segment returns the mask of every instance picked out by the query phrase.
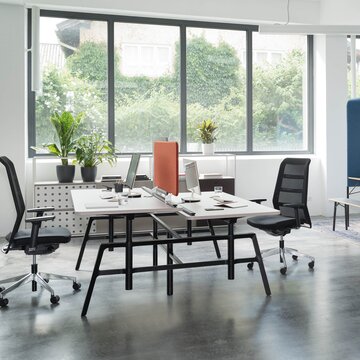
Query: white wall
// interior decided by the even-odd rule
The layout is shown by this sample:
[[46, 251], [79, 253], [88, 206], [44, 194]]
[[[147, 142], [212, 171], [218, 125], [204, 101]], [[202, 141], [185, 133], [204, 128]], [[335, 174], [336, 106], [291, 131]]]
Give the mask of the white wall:
[[[159, 0], [122, 0], [122, 1], [110, 0], [27, 0], [26, 6], [36, 5], [46, 9], [60, 9], [106, 13], [126, 15], [148, 16], [172, 18], [204, 20], [241, 23], [258, 21], [271, 22], [286, 22], [287, 16], [287, 5], [286, 0], [227, 0], [222, 2], [218, 0], [183, 0], [179, 1]], [[290, 4], [291, 22], [306, 23], [317, 23], [319, 19], [319, 15], [320, 5], [318, 1], [300, 0], [291, 0]], [[22, 0], [0, 0], [2, 2], [22, 3]]]
[[323, 24], [351, 25], [360, 25], [360, 2], [357, 0], [322, 0], [321, 4], [320, 19], [320, 23]]
[[[25, 50], [24, 46], [25, 32], [24, 9], [22, 6], [18, 6], [0, 5], [0, 80], [1, 84], [0, 103], [1, 114], [0, 123], [0, 156], [7, 156], [14, 162], [18, 175], [20, 184], [24, 189], [25, 171], [25, 155], [27, 130], [25, 124]], [[14, 221], [15, 211], [9, 185], [4, 167], [1, 164], [0, 169], [0, 234], [4, 234], [9, 232]]]
[[346, 114], [347, 92], [347, 69], [346, 36], [330, 36], [320, 35], [315, 38], [315, 77], [316, 81], [315, 90], [315, 132], [317, 135], [315, 145], [315, 153], [321, 160], [321, 165], [318, 175], [322, 180], [319, 189], [323, 194], [321, 214], [330, 215], [331, 211], [331, 205], [328, 199], [334, 197], [345, 197], [346, 193], [347, 165], [347, 138], [346, 131], [347, 127]]

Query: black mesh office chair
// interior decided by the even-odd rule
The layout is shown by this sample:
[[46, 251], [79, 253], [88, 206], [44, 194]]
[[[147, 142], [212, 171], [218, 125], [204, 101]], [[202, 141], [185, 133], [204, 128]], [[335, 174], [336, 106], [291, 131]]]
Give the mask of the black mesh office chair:
[[[313, 269], [315, 263], [315, 259], [308, 255], [300, 253], [295, 249], [284, 247], [284, 236], [292, 231], [292, 229], [297, 229], [305, 225], [311, 228], [311, 221], [307, 206], [308, 179], [310, 159], [287, 158], [282, 161], [280, 166], [273, 198], [273, 207], [281, 211], [279, 215], [271, 216], [258, 216], [250, 218], [246, 221], [249, 225], [262, 230], [273, 236], [280, 236], [279, 247], [265, 250], [261, 252], [263, 257], [271, 256], [276, 254], [280, 254], [280, 261], [283, 265], [279, 272], [286, 275], [287, 267], [285, 254], [290, 254], [295, 261], [300, 257], [306, 257], [310, 259], [308, 266]], [[252, 269], [253, 264], [249, 263], [247, 268]]]
[[38, 272], [38, 266], [36, 260], [36, 255], [44, 255], [52, 253], [58, 248], [60, 243], [66, 243], [70, 241], [71, 235], [67, 229], [63, 228], [40, 228], [43, 221], [53, 220], [56, 216], [44, 216], [44, 212], [54, 210], [52, 207], [29, 209], [26, 211], [37, 215], [24, 221], [32, 225], [31, 229], [19, 230], [20, 225], [25, 211], [25, 206], [14, 165], [6, 156], [1, 156], [0, 162], [5, 166], [17, 214], [14, 226], [12, 230], [6, 237], [8, 244], [3, 248], [3, 252], [7, 254], [11, 250], [22, 250], [28, 255], [32, 255], [33, 259], [30, 273], [3, 280], [0, 280], [0, 284], [14, 282], [9, 288], [0, 287], [0, 307], [8, 306], [8, 300], [4, 296], [19, 287], [31, 281], [32, 283], [32, 291], [37, 291], [37, 282], [45, 289], [51, 293], [50, 301], [54, 304], [58, 303], [60, 297], [54, 294], [54, 290], [48, 284], [49, 280], [63, 279], [73, 281], [73, 290], [79, 290], [81, 286], [74, 277], [65, 276]]

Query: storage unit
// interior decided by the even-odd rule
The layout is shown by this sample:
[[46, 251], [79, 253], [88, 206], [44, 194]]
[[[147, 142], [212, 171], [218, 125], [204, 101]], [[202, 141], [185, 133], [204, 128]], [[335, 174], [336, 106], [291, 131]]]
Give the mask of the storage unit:
[[[48, 212], [45, 214], [57, 216], [53, 221], [43, 222], [42, 227], [46, 228], [49, 227], [67, 227], [73, 236], [81, 235], [85, 232], [88, 220], [88, 217], [75, 215], [71, 197], [71, 189], [93, 189], [97, 187], [97, 183], [85, 183], [81, 182], [65, 183], [61, 183], [54, 181], [52, 182], [36, 182], [34, 185], [34, 207], [51, 206], [55, 208], [54, 211]], [[96, 226], [94, 223], [92, 226], [91, 232], [96, 233]]]

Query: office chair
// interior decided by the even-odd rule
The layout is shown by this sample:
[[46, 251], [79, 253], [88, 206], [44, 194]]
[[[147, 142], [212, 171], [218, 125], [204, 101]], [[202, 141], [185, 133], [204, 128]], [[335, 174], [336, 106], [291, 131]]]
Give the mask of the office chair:
[[[311, 228], [311, 221], [307, 206], [308, 178], [310, 159], [285, 158], [282, 162], [280, 166], [274, 193], [273, 198], [273, 207], [281, 211], [279, 215], [265, 216], [258, 216], [247, 219], [247, 223], [253, 227], [257, 228], [264, 231], [273, 236], [280, 236], [279, 247], [261, 251], [262, 256], [266, 257], [278, 254], [280, 255], [280, 261], [283, 265], [280, 270], [281, 274], [285, 275], [287, 271], [287, 267], [285, 254], [291, 254], [294, 261], [301, 257], [306, 257], [310, 259], [308, 266], [312, 269], [315, 263], [315, 259], [311, 256], [303, 254], [292, 248], [288, 248], [284, 246], [284, 236], [290, 233], [292, 229], [297, 229], [306, 224]], [[254, 263], [249, 263], [247, 268], [252, 269]]]
[[8, 293], [25, 284], [32, 281], [32, 291], [37, 291], [37, 282], [45, 289], [51, 293], [50, 301], [53, 304], [59, 303], [60, 297], [55, 294], [53, 289], [49, 286], [48, 282], [50, 279], [54, 280], [61, 279], [73, 281], [73, 290], [80, 290], [81, 284], [77, 282], [75, 277], [65, 276], [38, 272], [38, 266], [36, 259], [36, 255], [46, 255], [52, 253], [58, 248], [60, 243], [66, 243], [70, 241], [71, 235], [67, 229], [63, 228], [56, 228], [52, 229], [46, 228], [41, 229], [41, 225], [43, 221], [53, 220], [56, 216], [44, 216], [44, 212], [54, 210], [54, 208], [50, 207], [28, 209], [27, 212], [36, 214], [36, 216], [24, 220], [32, 225], [31, 229], [19, 230], [20, 225], [25, 211], [25, 205], [14, 166], [11, 160], [4, 156], [0, 156], [0, 162], [5, 166], [17, 214], [14, 226], [12, 230], [6, 237], [8, 244], [3, 247], [3, 251], [6, 255], [9, 251], [16, 250], [23, 250], [27, 255], [31, 255], [33, 260], [30, 273], [25, 274], [7, 279], [0, 280], [0, 284], [14, 282], [9, 288], [0, 287], [0, 307], [8, 306], [8, 299], [3, 297]]

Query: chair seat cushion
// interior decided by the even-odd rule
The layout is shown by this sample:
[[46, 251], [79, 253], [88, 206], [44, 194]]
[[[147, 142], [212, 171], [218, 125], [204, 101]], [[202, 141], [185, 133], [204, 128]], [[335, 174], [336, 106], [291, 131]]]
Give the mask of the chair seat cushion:
[[[38, 245], [47, 244], [53, 244], [66, 243], [71, 240], [71, 234], [67, 228], [40, 228], [37, 243]], [[31, 229], [25, 229], [23, 230], [19, 230], [16, 234], [14, 238], [12, 248], [20, 248], [27, 245], [30, 245], [31, 233]], [[6, 237], [8, 241], [10, 238], [11, 234], [10, 232]]]
[[247, 223], [253, 227], [257, 228], [272, 234], [277, 235], [285, 234], [290, 232], [289, 229], [297, 228], [296, 219], [294, 218], [288, 217], [280, 215], [276, 215], [272, 216], [258, 216], [247, 219]]

